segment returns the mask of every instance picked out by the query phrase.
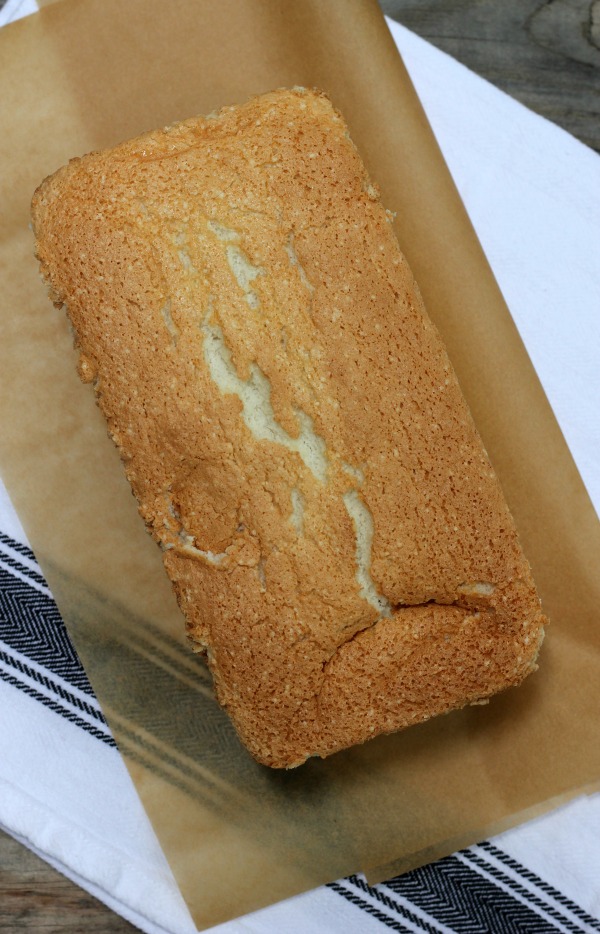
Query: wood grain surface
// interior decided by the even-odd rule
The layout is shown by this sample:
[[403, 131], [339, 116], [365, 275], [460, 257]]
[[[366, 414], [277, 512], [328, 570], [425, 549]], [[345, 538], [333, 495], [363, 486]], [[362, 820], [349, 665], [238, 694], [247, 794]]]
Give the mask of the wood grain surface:
[[600, 0], [443, 0], [379, 0], [385, 13], [449, 54], [533, 110], [554, 122], [600, 153]]
[[67, 879], [11, 837], [0, 831], [0, 931], [12, 934], [27, 932], [34, 934], [99, 934], [129, 934], [138, 930]]
[[[530, 108], [553, 121], [594, 149], [600, 152], [600, 0], [412, 0], [379, 0], [383, 11], [454, 57]], [[59, 934], [66, 932], [92, 932], [96, 934], [125, 934], [136, 929], [69, 881], [8, 836], [0, 832], [0, 932], [28, 931], [33, 934]]]

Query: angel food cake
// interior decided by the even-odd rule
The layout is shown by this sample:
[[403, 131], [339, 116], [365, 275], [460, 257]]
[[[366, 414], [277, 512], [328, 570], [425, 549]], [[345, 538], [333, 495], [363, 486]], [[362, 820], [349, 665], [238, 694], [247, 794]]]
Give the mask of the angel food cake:
[[298, 88], [274, 92], [140, 137], [115, 148], [74, 160], [42, 184], [32, 200], [37, 254], [54, 303], [65, 307], [75, 331], [82, 380], [92, 383], [148, 529], [159, 544], [194, 647], [207, 655], [217, 695], [251, 754], [266, 766], [289, 767], [483, 699], [519, 682], [535, 668], [544, 622], [528, 563], [522, 554], [515, 527], [437, 331], [429, 319], [390, 222], [339, 113], [322, 93]]

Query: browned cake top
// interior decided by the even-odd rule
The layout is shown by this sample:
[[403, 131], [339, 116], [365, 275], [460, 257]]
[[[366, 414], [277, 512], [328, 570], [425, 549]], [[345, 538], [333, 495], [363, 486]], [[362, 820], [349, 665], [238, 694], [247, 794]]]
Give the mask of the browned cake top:
[[228, 709], [244, 741], [259, 761], [288, 766], [481, 698], [519, 681], [533, 666], [541, 636], [540, 606], [506, 505], [437, 333], [429, 320], [389, 220], [342, 120], [324, 95], [297, 89], [268, 94], [206, 118], [194, 119], [70, 163], [40, 187], [33, 202], [38, 255], [57, 303], [66, 303], [81, 352], [80, 373], [95, 389], [148, 527], [159, 542], [193, 640], [207, 651], [220, 700]]

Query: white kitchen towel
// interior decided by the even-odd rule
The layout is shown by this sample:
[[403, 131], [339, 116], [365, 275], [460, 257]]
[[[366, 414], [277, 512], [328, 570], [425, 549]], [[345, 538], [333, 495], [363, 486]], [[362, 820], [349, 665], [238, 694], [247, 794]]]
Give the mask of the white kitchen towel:
[[[600, 159], [572, 138], [518, 104], [406, 30], [390, 22], [393, 36], [406, 62], [452, 172], [597, 509], [600, 502], [598, 398], [600, 334]], [[7, 496], [0, 487], [0, 825], [143, 931], [191, 934], [195, 929], [82, 669], [70, 645], [54, 603]], [[351, 877], [216, 928], [222, 934], [312, 934], [360, 934], [390, 930], [418, 932], [529, 931], [600, 932], [600, 795], [579, 798], [552, 814], [382, 885], [369, 887], [361, 876]], [[30, 12], [33, 0], [8, 0], [14, 11]]]

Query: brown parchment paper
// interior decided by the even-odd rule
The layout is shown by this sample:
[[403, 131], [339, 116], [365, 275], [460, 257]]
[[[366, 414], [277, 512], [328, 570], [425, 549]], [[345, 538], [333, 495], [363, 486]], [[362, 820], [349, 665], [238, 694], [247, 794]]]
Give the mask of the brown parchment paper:
[[[64, 0], [0, 33], [0, 154], [2, 201], [0, 347], [0, 469], [191, 912], [201, 929], [359, 869], [379, 879], [442, 855], [552, 806], [600, 781], [600, 720], [599, 533], [597, 519], [436, 146], [412, 87], [374, 0], [260, 0], [169, 0]], [[52, 309], [38, 275], [28, 217], [30, 196], [39, 182], [71, 157], [277, 86], [320, 85], [343, 112], [387, 207], [396, 212], [398, 237], [419, 281], [430, 313], [442, 331], [471, 409], [510, 502], [551, 623], [536, 675], [484, 707], [470, 708], [287, 773], [273, 772], [251, 762], [213, 698], [207, 669], [185, 646], [183, 626], [156, 547], [146, 534], [92, 395], [77, 379], [71, 339], [63, 314]]]

